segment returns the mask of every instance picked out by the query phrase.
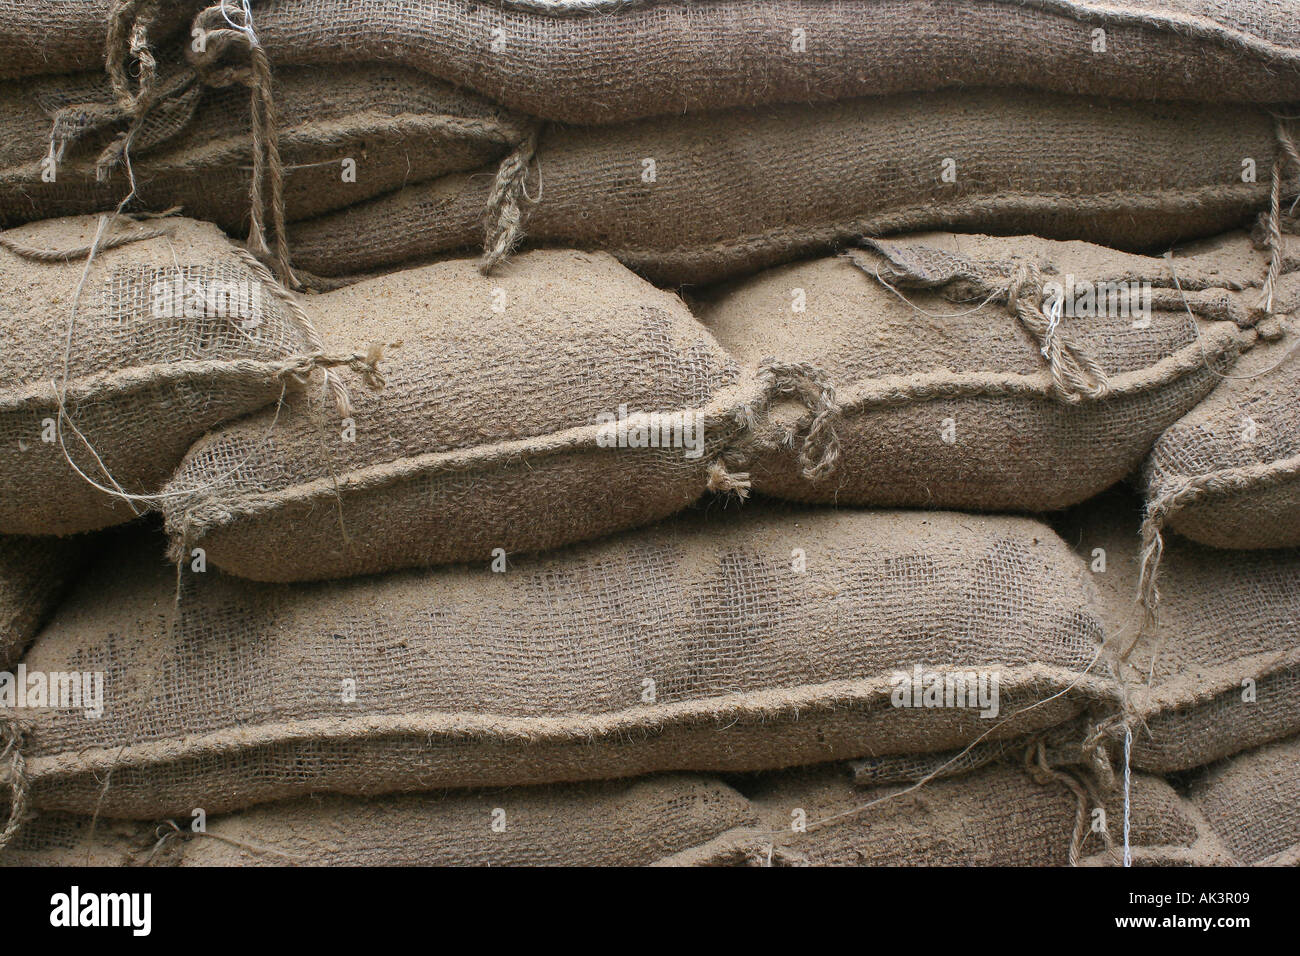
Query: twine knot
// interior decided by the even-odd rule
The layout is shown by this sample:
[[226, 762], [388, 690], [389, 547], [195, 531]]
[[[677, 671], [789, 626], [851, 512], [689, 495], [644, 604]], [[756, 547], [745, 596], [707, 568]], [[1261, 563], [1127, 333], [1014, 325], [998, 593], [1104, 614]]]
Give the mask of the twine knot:
[[30, 789], [30, 783], [27, 776], [23, 749], [26, 743], [26, 733], [30, 729], [28, 725], [12, 718], [0, 718], [0, 767], [7, 763], [10, 810], [4, 828], [0, 833], [0, 850], [9, 845], [26, 819]]
[[764, 390], [764, 405], [769, 406], [774, 399], [781, 396], [794, 396], [803, 402], [813, 417], [800, 449], [799, 461], [804, 479], [816, 481], [828, 475], [837, 467], [841, 448], [836, 426], [841, 411], [837, 402], [834, 387], [826, 373], [810, 363], [784, 363], [766, 357], [760, 364], [758, 375]]

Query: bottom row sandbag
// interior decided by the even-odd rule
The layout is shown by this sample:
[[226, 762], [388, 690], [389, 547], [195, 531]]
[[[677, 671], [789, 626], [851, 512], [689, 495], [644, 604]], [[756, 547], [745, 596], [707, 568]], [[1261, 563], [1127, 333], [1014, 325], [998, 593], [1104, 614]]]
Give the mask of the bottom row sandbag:
[[[104, 709], [97, 719], [75, 709], [32, 709], [24, 750], [33, 808], [143, 819], [231, 809], [323, 791], [366, 795], [444, 787], [505, 786], [633, 776], [661, 771], [748, 772], [880, 754], [952, 749], [980, 737], [1009, 738], [1055, 724], [1113, 695], [1112, 682], [1095, 660], [1103, 636], [1086, 571], [1049, 527], [1031, 519], [936, 512], [838, 511], [756, 506], [737, 511], [687, 515], [634, 534], [509, 562], [498, 572], [491, 563], [310, 585], [259, 584], [167, 566], [158, 537], [123, 535], [39, 637], [24, 662], [32, 672], [102, 672]], [[974, 672], [965, 706], [893, 706], [897, 677], [919, 671], [926, 682]]]
[[[205, 820], [198, 833], [191, 819], [154, 823], [103, 820], [58, 813], [39, 816], [0, 857], [0, 865], [332, 865], [984, 865], [1065, 866], [1080, 808], [1073, 793], [1054, 779], [1037, 779], [1017, 761], [1003, 760], [968, 774], [929, 782], [919, 788], [900, 786], [854, 787], [848, 767], [838, 763], [723, 781], [684, 774], [576, 785], [400, 795], [374, 799], [334, 796], [275, 803]], [[1134, 865], [1209, 865], [1288, 862], [1300, 848], [1300, 737], [1204, 770], [1182, 796], [1162, 778], [1134, 772], [1128, 795], [1129, 854]], [[1119, 864], [1123, 855], [1125, 796], [1115, 789], [1100, 814], [1089, 806], [1079, 860], [1084, 865]]]

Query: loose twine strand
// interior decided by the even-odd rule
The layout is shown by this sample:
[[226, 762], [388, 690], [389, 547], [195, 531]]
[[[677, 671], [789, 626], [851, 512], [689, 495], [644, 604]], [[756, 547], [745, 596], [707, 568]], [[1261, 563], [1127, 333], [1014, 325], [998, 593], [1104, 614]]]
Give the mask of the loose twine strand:
[[[1059, 330], [1062, 302], [1057, 298], [1049, 307], [1050, 315], [1044, 313], [1043, 281], [1039, 267], [1024, 262], [1018, 263], [1009, 278], [1001, 280], [972, 271], [961, 277], [985, 298], [972, 309], [947, 315], [930, 313], [914, 303], [880, 272], [879, 260], [870, 274], [912, 309], [931, 318], [955, 318], [971, 314], [995, 301], [1005, 302], [1008, 311], [1030, 334], [1039, 345], [1041, 354], [1048, 364], [1054, 396], [1070, 405], [1099, 400], [1110, 394], [1111, 387], [1104, 369], [1083, 349], [1075, 344]], [[850, 262], [867, 272], [864, 265], [856, 256], [846, 255]]]

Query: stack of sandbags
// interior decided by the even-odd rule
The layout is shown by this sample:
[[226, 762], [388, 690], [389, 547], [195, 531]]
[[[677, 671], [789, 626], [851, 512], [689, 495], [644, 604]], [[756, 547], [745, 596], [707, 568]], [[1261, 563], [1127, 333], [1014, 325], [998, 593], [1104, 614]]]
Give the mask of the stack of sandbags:
[[[1268, 0], [1093, 3], [1088, 0], [613, 0], [579, 4], [272, 0], [247, 7], [95, 2], [0, 10], [23, 33], [41, 21], [47, 48], [4, 36], [0, 69], [0, 321], [9, 333], [0, 401], [0, 861], [24, 864], [1245, 864], [1286, 858], [1295, 834], [1258, 830], [1278, 792], [1251, 784], [1260, 767], [1288, 776], [1300, 717], [1293, 703], [1300, 534], [1288, 494], [1300, 449], [1288, 404], [1300, 281], [1288, 204], [1300, 181], [1288, 102], [1300, 100], [1300, 31]], [[1107, 489], [1139, 475], [1149, 507]]]

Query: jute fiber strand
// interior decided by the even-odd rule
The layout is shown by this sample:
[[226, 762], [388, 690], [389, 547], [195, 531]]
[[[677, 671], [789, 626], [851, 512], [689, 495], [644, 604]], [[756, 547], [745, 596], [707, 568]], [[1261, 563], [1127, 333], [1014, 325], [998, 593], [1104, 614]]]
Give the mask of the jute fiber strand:
[[[275, 581], [321, 579], [453, 561], [488, 560], [499, 547], [509, 554], [559, 546], [669, 516], [704, 495], [723, 447], [739, 430], [739, 414], [762, 400], [762, 386], [740, 371], [676, 295], [655, 289], [605, 254], [540, 250], [521, 257], [499, 276], [483, 277], [471, 260], [451, 261], [382, 277], [311, 299], [311, 316], [324, 337], [341, 342], [395, 344], [385, 391], [356, 398], [353, 436], [333, 422], [323, 427], [321, 409], [306, 395], [208, 435], [191, 449], [167, 487], [164, 511], [179, 554], [201, 546], [215, 565], [240, 576]], [[617, 418], [622, 410], [653, 431], [653, 447], [634, 447], [610, 430], [603, 448], [601, 415]], [[677, 432], [660, 425], [645, 424], [650, 414], [676, 416]]]
[[639, 866], [703, 844], [723, 833], [754, 821], [746, 798], [722, 782], [702, 777], [670, 775], [633, 781], [401, 795], [369, 799], [325, 797], [262, 806], [209, 821], [207, 837], [187, 838], [182, 859], [185, 866]]
[[[276, 72], [274, 90], [279, 120], [279, 147], [284, 170], [284, 204], [289, 219], [315, 216], [414, 182], [478, 167], [500, 157], [525, 134], [520, 122], [486, 100], [401, 67], [365, 66], [291, 69]], [[0, 157], [0, 224], [9, 225], [31, 220], [114, 208], [131, 189], [127, 171], [120, 162], [105, 182], [96, 177], [104, 149], [120, 149], [118, 137], [129, 117], [115, 107], [107, 79], [77, 76], [0, 85]], [[138, 135], [131, 148], [136, 197], [128, 209], [161, 210], [181, 205], [187, 215], [216, 222], [231, 233], [247, 230], [252, 131], [245, 88], [207, 89], [196, 84], [186, 92], [202, 102], [188, 112], [154, 109], [144, 130], [154, 137]], [[51, 184], [42, 178], [53, 137], [63, 155]]]
[[[1295, 404], [1300, 389], [1300, 332], [1295, 319], [1288, 321], [1282, 339], [1260, 345], [1219, 383], [1212, 394], [1167, 429], [1153, 448], [1146, 466], [1146, 494], [1153, 503], [1173, 497], [1188, 499], [1171, 512], [1168, 523], [1173, 530], [1203, 544], [1225, 548], [1271, 548], [1300, 546], [1300, 411]], [[1294, 281], [1295, 291], [1300, 295], [1300, 281]], [[1287, 278], [1300, 280], [1300, 273]]]
[[[210, 428], [275, 402], [311, 370], [320, 346], [265, 270], [230, 242], [215, 226], [181, 218], [135, 223], [117, 218], [101, 231], [97, 217], [50, 220], [0, 234], [0, 298], [7, 343], [0, 364], [0, 533], [63, 534], [99, 528], [130, 519], [143, 505], [126, 497], [157, 492], [192, 443]], [[87, 268], [86, 255], [99, 236], [98, 252]]]
[[1091, 575], [1098, 586], [1111, 649], [1122, 658], [1118, 671], [1124, 682], [1133, 737], [1132, 765], [1158, 774], [1185, 770], [1300, 732], [1300, 649], [1295, 640], [1296, 622], [1300, 615], [1300, 552], [1293, 550], [1230, 551], [1207, 548], [1170, 535], [1166, 542], [1159, 587], [1157, 625], [1142, 634], [1137, 604], [1140, 503], [1129, 495], [1115, 493], [1071, 512], [1059, 530], [1095, 568], [1099, 549], [1104, 551], [1105, 571]]
[[[1033, 778], [1020, 763], [1006, 760], [956, 779], [935, 780], [916, 790], [899, 787], [855, 787], [845, 766], [835, 765], [768, 774], [738, 785], [751, 801], [760, 825], [663, 862], [673, 864], [741, 863], [784, 866], [1067, 866], [1072, 834], [1079, 814], [1075, 795], [1055, 781]], [[1232, 861], [1197, 815], [1161, 778], [1139, 773], [1133, 775], [1130, 797], [1130, 843], [1134, 864], [1224, 864]], [[1113, 796], [1103, 807], [1114, 850], [1110, 850], [1100, 833], [1086, 826], [1078, 864], [1117, 865], [1122, 851], [1123, 800]]]
[[[1141, 248], [1220, 232], [1239, 225], [1269, 200], [1269, 166], [1278, 150], [1273, 116], [1262, 110], [1125, 102], [1007, 91], [971, 91], [701, 114], [611, 126], [548, 128], [513, 186], [528, 242], [604, 249], [658, 283], [706, 283], [796, 258], [860, 237], [931, 228], [955, 228], [1088, 240], [1119, 247]], [[476, 246], [483, 241], [482, 219], [495, 186], [493, 174], [457, 175], [409, 187], [346, 210], [297, 224], [290, 235], [295, 264], [315, 273], [335, 275]], [[1242, 183], [1242, 157], [1256, 157], [1260, 181]]]
[[1199, 808], [1224, 844], [1245, 864], [1294, 866], [1300, 863], [1300, 738], [1291, 738], [1237, 756], [1212, 766], [1193, 778], [1188, 794], [1189, 800]]
[[[1122, 479], [1138, 465], [1162, 431], [1211, 391], [1237, 354], [1256, 340], [1247, 309], [1253, 294], [1210, 287], [1185, 292], [1151, 287], [1149, 326], [1138, 312], [1103, 302], [1092, 316], [1083, 303], [1053, 326], [1044, 299], [1051, 283], [1113, 281], [1133, 290], [1168, 276], [1163, 259], [1120, 254], [1088, 244], [945, 234], [907, 236], [835, 257], [782, 266], [702, 295], [696, 311], [727, 350], [746, 367], [767, 357], [819, 366], [836, 388], [840, 457], [835, 472], [814, 482], [805, 478], [792, 447], [809, 422], [799, 407], [778, 405], [747, 466], [754, 489], [788, 499], [845, 504], [1007, 510], [1051, 510], [1080, 502]], [[1259, 259], [1255, 282], [1263, 277], [1264, 261], [1242, 234], [1232, 241], [1233, 252]]]
[[[1300, 33], [1292, 4], [1267, 0], [1142, 0], [1114, 3], [1079, 0], [833, 0], [736, 0], [555, 3], [453, 0], [416, 0], [398, 5], [370, 0], [280, 0], [254, 8], [258, 35], [276, 64], [392, 59], [479, 90], [515, 108], [571, 123], [599, 123], [733, 105], [823, 101], [857, 96], [968, 85], [1033, 87], [1065, 92], [1153, 99], [1197, 99], [1260, 102], [1292, 100], [1300, 96]], [[1104, 30], [1104, 49], [1098, 49], [1098, 30]]]
[[[1017, 736], [1067, 720], [1088, 703], [1112, 696], [1111, 679], [1090, 669], [1102, 634], [1078, 560], [1047, 527], [1030, 519], [942, 513], [804, 511], [754, 508], [696, 515], [564, 551], [519, 560], [502, 574], [474, 565], [308, 585], [261, 585], [208, 572], [185, 575], [182, 600], [176, 605], [177, 572], [143, 541], [125, 543], [70, 597], [27, 654], [28, 669], [100, 668], [105, 672], [104, 715], [93, 721], [74, 711], [32, 711], [23, 752], [32, 808], [146, 818], [204, 807], [211, 814], [325, 790], [360, 795], [444, 787], [502, 786], [624, 777], [659, 771], [746, 771], [887, 753], [951, 749], [975, 740]], [[898, 672], [945, 676], [979, 670], [999, 675], [998, 714], [988, 718], [972, 707], [895, 707], [890, 701]]]
[[87, 541], [82, 538], [58, 538], [0, 535], [0, 671], [10, 671], [80, 568], [86, 555]]

